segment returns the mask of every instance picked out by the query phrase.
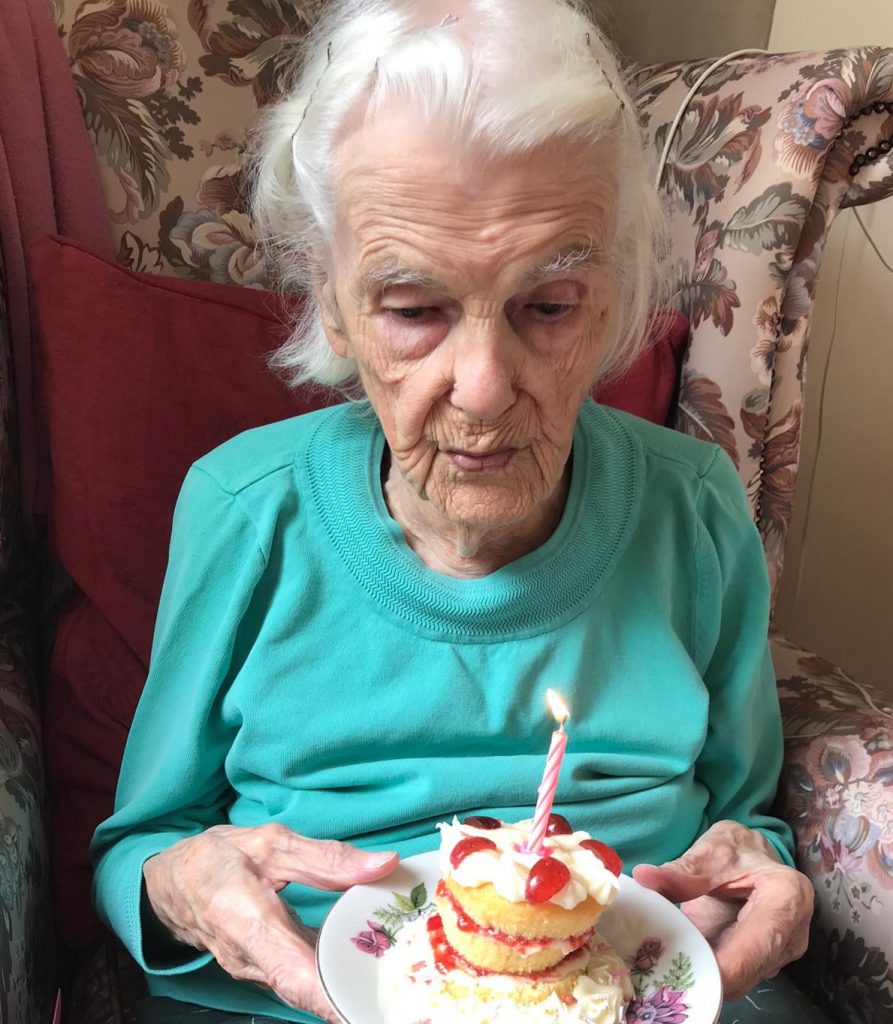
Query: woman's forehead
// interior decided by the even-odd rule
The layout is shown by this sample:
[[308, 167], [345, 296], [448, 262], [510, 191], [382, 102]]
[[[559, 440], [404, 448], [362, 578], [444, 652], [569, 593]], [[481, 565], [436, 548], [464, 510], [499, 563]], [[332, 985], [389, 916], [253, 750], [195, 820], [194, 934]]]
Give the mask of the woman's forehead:
[[370, 286], [423, 276], [433, 267], [500, 262], [526, 263], [525, 274], [544, 275], [558, 262], [590, 267], [601, 261], [609, 249], [616, 219], [616, 180], [612, 150], [561, 143], [505, 158], [488, 160], [431, 130], [410, 131], [410, 126], [399, 120], [370, 131], [368, 127], [345, 139], [339, 151], [335, 195], [340, 250], [353, 256], [352, 263]]
[[[424, 189], [433, 203], [452, 195], [465, 201], [499, 202], [500, 198], [543, 192], [560, 194], [568, 188], [600, 193], [607, 190], [614, 199], [618, 186], [616, 174], [617, 154], [615, 143], [608, 139], [597, 141], [556, 136], [528, 150], [493, 153], [484, 144], [452, 136], [436, 123], [424, 121], [413, 109], [394, 107], [380, 110], [374, 118], [356, 123], [341, 135], [334, 153], [334, 180], [336, 192], [342, 195], [360, 190], [365, 180], [394, 187], [410, 194]], [[432, 185], [438, 186], [437, 193], [429, 193]]]
[[485, 284], [500, 278], [514, 290], [529, 289], [557, 274], [566, 274], [607, 267], [611, 247], [613, 218], [595, 203], [583, 201], [565, 204], [505, 204], [497, 211], [485, 206], [474, 208], [446, 203], [413, 206], [407, 202], [387, 202], [378, 197], [373, 203], [361, 204], [347, 211], [341, 243], [336, 244], [336, 264], [352, 280], [354, 289], [367, 296], [401, 284], [440, 291]]

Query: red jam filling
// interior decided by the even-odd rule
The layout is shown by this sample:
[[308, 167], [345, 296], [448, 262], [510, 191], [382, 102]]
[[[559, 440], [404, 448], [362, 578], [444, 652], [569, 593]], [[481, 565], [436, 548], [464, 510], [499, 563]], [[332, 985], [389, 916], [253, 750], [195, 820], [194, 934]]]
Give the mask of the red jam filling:
[[427, 919], [427, 929], [436, 968], [442, 975], [454, 970], [460, 970], [475, 976], [482, 976], [491, 972], [473, 965], [458, 953], [446, 939], [440, 915], [435, 914]]
[[[448, 901], [456, 915], [458, 928], [463, 932], [479, 934], [512, 948], [522, 955], [529, 955], [551, 947], [556, 944], [556, 940], [551, 938], [527, 938], [515, 935], [510, 935], [490, 926], [484, 926], [476, 922], [469, 916], [453, 894], [441, 879], [436, 891], [438, 897]], [[568, 942], [572, 951], [578, 949], [587, 943], [594, 933], [594, 928], [561, 941]]]
[[[506, 973], [486, 969], [473, 964], [455, 950], [446, 938], [443, 928], [442, 919], [438, 913], [428, 918], [426, 923], [429, 941], [431, 945], [435, 967], [441, 975], [453, 970], [459, 970], [476, 977], [480, 977]], [[569, 954], [555, 967], [535, 972], [512, 973], [512, 977], [536, 982], [554, 980], [558, 977], [557, 968], [565, 964], [570, 959], [579, 957], [581, 951], [577, 949]]]

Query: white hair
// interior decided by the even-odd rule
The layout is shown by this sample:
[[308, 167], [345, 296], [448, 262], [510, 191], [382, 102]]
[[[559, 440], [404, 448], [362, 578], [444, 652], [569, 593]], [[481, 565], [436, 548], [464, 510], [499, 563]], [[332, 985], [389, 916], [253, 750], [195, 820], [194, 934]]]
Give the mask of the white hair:
[[495, 156], [522, 153], [553, 139], [611, 143], [617, 162], [617, 227], [608, 260], [617, 281], [617, 302], [599, 368], [599, 377], [617, 374], [630, 365], [646, 342], [649, 317], [656, 299], [658, 262], [666, 227], [651, 180], [653, 160], [611, 50], [581, 2], [556, 0], [330, 0], [304, 44], [297, 76], [286, 97], [263, 114], [251, 153], [252, 213], [260, 241], [280, 289], [307, 298], [286, 342], [270, 359], [293, 387], [310, 381], [358, 392], [357, 362], [337, 356], [327, 341], [313, 286], [330, 276], [335, 217], [332, 183], [333, 150], [347, 115], [363, 100], [369, 117], [395, 96], [454, 137]]

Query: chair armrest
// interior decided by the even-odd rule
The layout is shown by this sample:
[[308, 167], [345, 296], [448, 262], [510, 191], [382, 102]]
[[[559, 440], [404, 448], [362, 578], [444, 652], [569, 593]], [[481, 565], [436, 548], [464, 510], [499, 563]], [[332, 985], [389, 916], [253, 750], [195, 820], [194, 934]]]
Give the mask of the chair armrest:
[[32, 681], [25, 656], [27, 619], [20, 609], [9, 605], [0, 608], [0, 905], [5, 909], [0, 918], [0, 1019], [6, 1024], [34, 1024], [50, 1020], [54, 990], [54, 942], [51, 916], [44, 820], [44, 796], [39, 735], [39, 720]]
[[816, 891], [816, 911], [808, 954], [793, 971], [800, 984], [842, 1021], [881, 1021], [893, 1018], [893, 812], [893, 702], [876, 689], [856, 682], [824, 659], [804, 651], [777, 633], [769, 639], [777, 675], [785, 736], [785, 762], [779, 789], [779, 811], [795, 832], [799, 868], [811, 878]]

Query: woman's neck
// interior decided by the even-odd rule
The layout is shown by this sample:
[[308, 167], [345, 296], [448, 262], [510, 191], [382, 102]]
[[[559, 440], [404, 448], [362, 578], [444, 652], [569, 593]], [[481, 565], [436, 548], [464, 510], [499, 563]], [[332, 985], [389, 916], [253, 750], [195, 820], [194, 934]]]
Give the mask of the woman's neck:
[[555, 491], [524, 521], [481, 527], [455, 523], [445, 518], [431, 502], [421, 498], [392, 464], [383, 469], [383, 494], [390, 514], [402, 530], [407, 543], [424, 564], [435, 571], [460, 579], [480, 578], [529, 553], [543, 544], [557, 528], [564, 510], [570, 483], [571, 466], [570, 459]]

